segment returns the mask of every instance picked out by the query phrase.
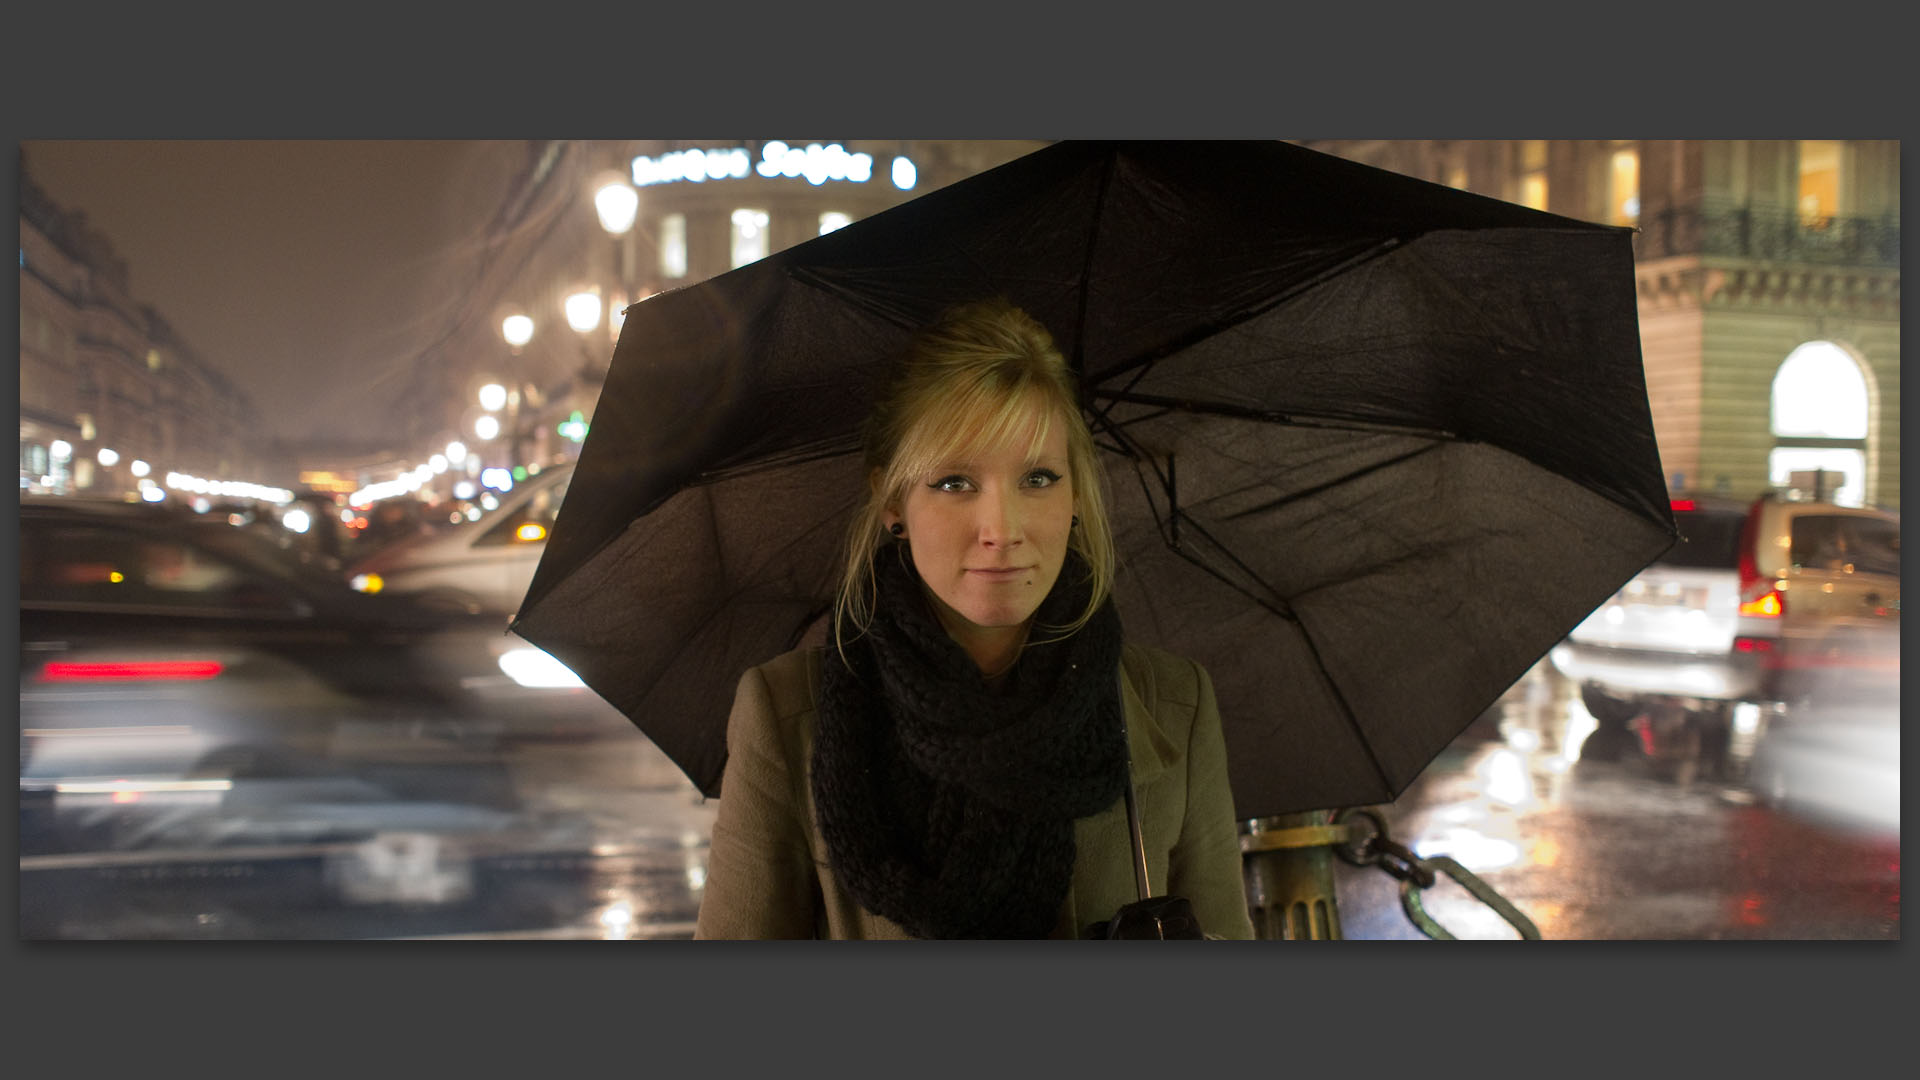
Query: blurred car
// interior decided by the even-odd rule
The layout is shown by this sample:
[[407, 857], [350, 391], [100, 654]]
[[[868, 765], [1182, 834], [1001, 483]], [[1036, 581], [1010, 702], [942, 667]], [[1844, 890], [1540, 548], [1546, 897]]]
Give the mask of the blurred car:
[[503, 615], [515, 614], [530, 585], [573, 471], [569, 464], [545, 469], [502, 495], [498, 506], [472, 521], [452, 526], [434, 535], [412, 537], [374, 552], [348, 566], [347, 581], [362, 593], [413, 596], [426, 603]]
[[619, 730], [623, 720], [547, 655], [505, 630], [497, 618], [348, 590], [335, 575], [265, 541], [256, 531], [159, 505], [23, 498], [19, 510], [22, 833], [84, 826], [61, 843], [116, 846], [160, 815], [208, 812], [236, 794], [238, 780], [343, 775], [376, 761], [412, 760], [418, 777], [459, 753], [470, 756], [516, 737]]
[[1784, 812], [1830, 824], [1898, 836], [1900, 820], [1900, 720], [1897, 700], [1877, 703], [1830, 703], [1786, 713], [1770, 725], [1758, 741], [1747, 775], [1747, 786], [1764, 802]]
[[1767, 706], [1765, 714], [1850, 700], [1898, 697], [1899, 516], [1891, 511], [1789, 499], [1770, 493], [1745, 502], [1707, 494], [1676, 496], [1672, 504], [1680, 541], [1586, 618], [1548, 657], [1555, 668], [1580, 686], [1583, 703], [1599, 724], [1588, 748], [1605, 756], [1632, 745], [1649, 758], [1677, 763], [1694, 761], [1724, 772], [1736, 706]]

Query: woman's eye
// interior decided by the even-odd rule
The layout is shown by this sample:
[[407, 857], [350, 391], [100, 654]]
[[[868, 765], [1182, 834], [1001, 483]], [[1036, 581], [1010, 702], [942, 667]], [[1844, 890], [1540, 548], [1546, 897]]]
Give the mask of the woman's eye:
[[962, 492], [970, 488], [970, 483], [965, 477], [957, 475], [950, 475], [934, 481], [928, 486], [936, 490], [948, 492]]
[[1027, 487], [1042, 488], [1050, 486], [1061, 479], [1060, 475], [1052, 470], [1043, 468], [1035, 470], [1027, 475], [1026, 482]]

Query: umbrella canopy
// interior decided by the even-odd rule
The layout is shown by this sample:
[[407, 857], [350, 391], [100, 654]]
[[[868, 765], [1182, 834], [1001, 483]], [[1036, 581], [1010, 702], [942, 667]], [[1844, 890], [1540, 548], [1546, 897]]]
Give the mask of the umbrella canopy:
[[694, 286], [653, 297], [629, 310], [574, 478], [514, 628], [564, 662], [630, 718], [708, 794], [718, 794], [733, 685], [742, 672], [815, 634], [833, 596], [845, 524], [864, 487], [858, 432], [891, 359], [912, 332], [954, 303], [1002, 295], [1043, 321], [1082, 378], [1083, 406], [1106, 458], [1118, 557], [1116, 598], [1127, 635], [1202, 661], [1216, 683], [1241, 818], [1390, 801], [1462, 730], [1582, 618], [1674, 539], [1650, 417], [1640, 357], [1630, 231], [1549, 215], [1276, 142], [1060, 143]]

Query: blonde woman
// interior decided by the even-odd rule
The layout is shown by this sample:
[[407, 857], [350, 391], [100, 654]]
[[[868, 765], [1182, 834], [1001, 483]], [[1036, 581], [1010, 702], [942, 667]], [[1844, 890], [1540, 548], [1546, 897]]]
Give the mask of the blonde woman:
[[1207, 673], [1193, 662], [1124, 641], [1111, 599], [1114, 557], [1093, 440], [1079, 412], [1072, 374], [1043, 326], [1008, 303], [993, 300], [956, 309], [916, 336], [866, 430], [869, 499], [853, 521], [828, 644], [787, 653], [742, 676], [729, 722], [726, 764], [696, 936], [702, 938], [1077, 938], [1136, 898], [1133, 847], [1123, 795], [1131, 767], [1154, 892], [1185, 896], [1209, 937], [1252, 938], [1217, 706]]

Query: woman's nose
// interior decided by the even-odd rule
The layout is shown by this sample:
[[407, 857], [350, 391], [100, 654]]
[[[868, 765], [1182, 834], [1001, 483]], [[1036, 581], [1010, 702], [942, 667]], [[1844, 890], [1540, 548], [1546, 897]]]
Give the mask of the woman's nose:
[[1024, 528], [1016, 494], [1009, 493], [989, 494], [979, 501], [980, 513], [978, 524], [979, 539], [985, 547], [1005, 547], [1021, 543], [1024, 537]]

